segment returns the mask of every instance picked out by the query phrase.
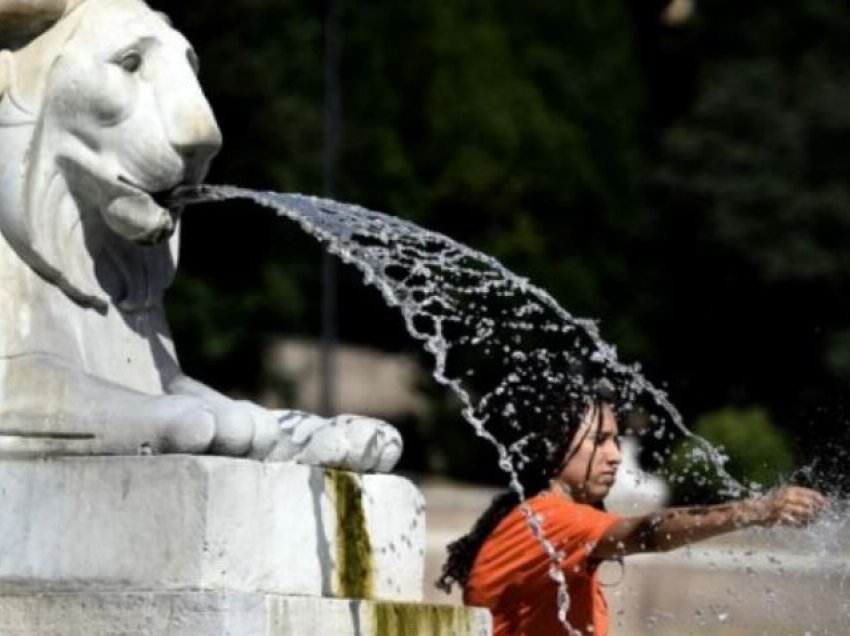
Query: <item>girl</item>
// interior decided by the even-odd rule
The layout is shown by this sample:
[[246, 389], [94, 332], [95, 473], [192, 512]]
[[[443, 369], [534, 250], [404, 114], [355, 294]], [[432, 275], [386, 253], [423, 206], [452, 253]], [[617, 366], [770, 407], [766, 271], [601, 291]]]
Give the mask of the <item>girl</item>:
[[[609, 398], [603, 395], [576, 417], [565, 416], [566, 425], [550, 428], [547, 442], [537, 461], [525, 467], [520, 475], [530, 509], [541, 520], [543, 532], [561, 554], [560, 566], [567, 580], [570, 604], [567, 619], [575, 634], [601, 636], [608, 634], [609, 622], [607, 605], [596, 571], [601, 561], [636, 553], [665, 551], [746, 527], [780, 524], [801, 527], [811, 522], [827, 507], [827, 500], [816, 491], [797, 487], [782, 487], [762, 497], [718, 505], [667, 509], [644, 516], [622, 517], [605, 511], [603, 501], [614, 483], [621, 457], [618, 441], [618, 424]], [[494, 636], [562, 636], [569, 633], [558, 619], [556, 585], [549, 576], [550, 560], [529, 528], [514, 492], [496, 497], [469, 534], [449, 546], [449, 556], [437, 585], [448, 592], [454, 582], [463, 586], [465, 603], [490, 608], [494, 620]]]

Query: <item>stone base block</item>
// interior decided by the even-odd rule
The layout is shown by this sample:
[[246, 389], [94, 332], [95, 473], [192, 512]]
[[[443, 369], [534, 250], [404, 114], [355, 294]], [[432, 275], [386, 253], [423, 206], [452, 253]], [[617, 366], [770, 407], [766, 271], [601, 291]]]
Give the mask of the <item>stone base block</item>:
[[461, 607], [239, 593], [190, 592], [178, 593], [57, 593], [6, 595], [0, 596], [0, 635], [9, 636], [249, 636], [489, 636], [491, 632], [489, 613], [485, 610]]
[[[3, 459], [0, 465], [0, 591], [31, 591], [145, 590], [154, 592], [192, 590], [228, 592], [224, 595], [176, 596], [173, 603], [230, 603], [269, 602], [262, 596], [237, 596], [233, 592], [412, 601], [422, 598], [424, 556], [424, 501], [417, 489], [401, 477], [382, 475], [355, 475], [290, 464], [272, 464], [216, 457], [164, 456], [156, 457], [71, 457], [46, 460]], [[58, 604], [66, 596], [45, 597], [44, 604]], [[155, 604], [165, 603], [169, 596], [156, 596]], [[274, 633], [248, 630], [240, 633]], [[140, 611], [151, 602], [141, 601]]]

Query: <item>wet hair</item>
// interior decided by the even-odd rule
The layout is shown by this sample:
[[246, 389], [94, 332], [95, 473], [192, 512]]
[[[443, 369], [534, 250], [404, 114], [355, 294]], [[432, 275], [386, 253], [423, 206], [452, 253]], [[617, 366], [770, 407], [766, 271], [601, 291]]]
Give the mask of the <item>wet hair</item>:
[[[523, 488], [525, 497], [530, 498], [547, 489], [551, 481], [569, 461], [578, 448], [578, 443], [569, 457], [567, 453], [587, 413], [596, 408], [601, 422], [603, 404], [616, 405], [617, 401], [614, 389], [610, 382], [601, 379], [594, 387], [591, 396], [578, 405], [574, 403], [563, 405], [557, 417], [550, 418], [523, 450], [527, 460], [517, 467], [518, 479]], [[445, 592], [450, 593], [454, 584], [465, 587], [477, 555], [486, 540], [504, 518], [520, 504], [520, 496], [511, 489], [495, 496], [468, 533], [447, 546], [448, 556], [435, 586]], [[604, 510], [604, 503], [598, 502], [595, 506]], [[584, 435], [588, 435], [593, 428], [588, 428]]]

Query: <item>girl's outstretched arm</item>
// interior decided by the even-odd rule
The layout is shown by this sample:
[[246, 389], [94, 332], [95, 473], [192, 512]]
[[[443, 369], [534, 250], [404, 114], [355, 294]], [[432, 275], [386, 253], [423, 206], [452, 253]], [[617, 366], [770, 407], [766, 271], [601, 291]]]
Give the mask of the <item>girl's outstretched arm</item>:
[[793, 486], [779, 488], [761, 497], [724, 504], [666, 509], [640, 517], [626, 517], [614, 524], [593, 550], [592, 558], [603, 560], [638, 553], [666, 551], [740, 529], [755, 526], [769, 526], [780, 524], [795, 527], [802, 527], [814, 521], [828, 506], [828, 500], [815, 490]]

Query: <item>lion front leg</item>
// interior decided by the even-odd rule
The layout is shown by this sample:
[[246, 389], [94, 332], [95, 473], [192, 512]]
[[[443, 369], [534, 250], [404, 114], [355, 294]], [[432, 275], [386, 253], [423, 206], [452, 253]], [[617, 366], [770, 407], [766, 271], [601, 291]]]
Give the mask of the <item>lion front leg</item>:
[[327, 418], [299, 411], [278, 411], [282, 437], [268, 459], [272, 461], [294, 460], [301, 463], [362, 472], [389, 472], [397, 463], [403, 448], [402, 438], [395, 428], [382, 420], [362, 416], [346, 414]]
[[[328, 418], [300, 411], [288, 410], [270, 411], [250, 402], [233, 401], [203, 384], [186, 376], [177, 376], [169, 385], [169, 391], [202, 398], [231, 411], [231, 423], [228, 428], [230, 434], [217, 433], [217, 442], [212, 451], [227, 454], [248, 442], [253, 430], [263, 430], [262, 434], [254, 435], [255, 441], [246, 455], [271, 461], [295, 461], [299, 463], [363, 472], [388, 472], [396, 465], [402, 450], [402, 438], [396, 429], [389, 424], [377, 419], [354, 415], [344, 415]], [[273, 434], [269, 434], [269, 423], [273, 425]]]
[[266, 459], [280, 439], [280, 429], [277, 417], [270, 411], [248, 401], [231, 399], [208, 386], [179, 372], [168, 383], [166, 388], [169, 394], [175, 396], [188, 396], [202, 401], [216, 415], [216, 430], [213, 442], [209, 449], [209, 453], [230, 456], [244, 456], [257, 459]]
[[29, 354], [0, 361], [0, 437], [3, 441], [0, 451], [15, 454], [96, 454], [129, 455], [153, 453], [184, 453], [195, 454], [208, 452], [216, 440], [217, 415], [204, 401], [190, 396], [170, 396], [145, 394], [91, 375], [53, 355]]

